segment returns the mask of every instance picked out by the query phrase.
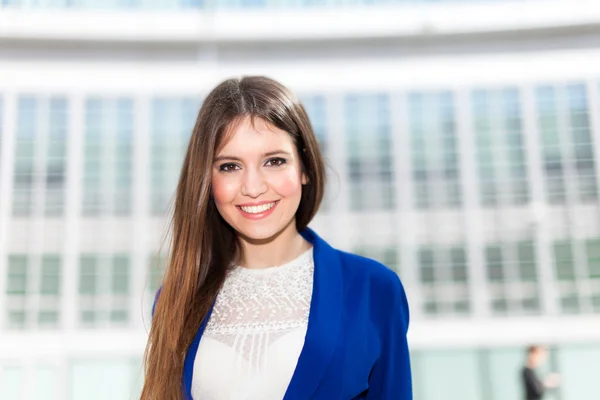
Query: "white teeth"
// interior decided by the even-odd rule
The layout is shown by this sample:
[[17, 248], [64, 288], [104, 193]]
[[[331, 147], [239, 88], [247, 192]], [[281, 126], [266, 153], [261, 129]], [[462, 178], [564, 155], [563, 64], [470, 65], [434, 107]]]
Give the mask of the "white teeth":
[[240, 206], [240, 207], [243, 211], [248, 213], [255, 214], [267, 211], [275, 205], [275, 202], [271, 202], [273, 203], [268, 203], [257, 206]]

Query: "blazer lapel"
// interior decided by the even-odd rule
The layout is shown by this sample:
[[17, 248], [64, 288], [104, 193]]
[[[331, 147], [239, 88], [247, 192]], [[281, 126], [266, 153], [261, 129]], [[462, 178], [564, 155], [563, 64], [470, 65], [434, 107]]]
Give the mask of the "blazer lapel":
[[184, 374], [183, 378], [184, 390], [187, 400], [194, 400], [191, 393], [194, 363], [201, 338], [206, 327], [208, 321], [212, 313], [214, 306], [215, 302], [213, 302], [208, 314], [201, 324], [195, 336], [193, 341], [187, 351], [184, 363]]
[[304, 238], [313, 244], [314, 264], [315, 262], [313, 289], [307, 331], [303, 348], [299, 357], [297, 365], [283, 400], [304, 400], [311, 399], [328, 368], [336, 350], [341, 321], [343, 295], [341, 262], [336, 251], [310, 229], [306, 229], [302, 234]]

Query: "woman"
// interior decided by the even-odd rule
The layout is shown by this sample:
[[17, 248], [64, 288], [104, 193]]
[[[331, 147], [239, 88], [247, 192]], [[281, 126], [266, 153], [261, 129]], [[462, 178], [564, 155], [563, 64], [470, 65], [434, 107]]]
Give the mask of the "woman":
[[412, 399], [409, 353], [406, 339], [409, 317], [406, 296], [397, 275], [377, 262], [334, 249], [307, 227], [317, 211], [324, 192], [324, 165], [315, 136], [306, 113], [296, 98], [280, 84], [263, 76], [223, 81], [208, 95], [201, 109], [189, 144], [176, 194], [172, 228], [171, 258], [155, 306], [145, 359], [145, 379], [141, 399], [249, 399], [253, 400], [364, 399]]

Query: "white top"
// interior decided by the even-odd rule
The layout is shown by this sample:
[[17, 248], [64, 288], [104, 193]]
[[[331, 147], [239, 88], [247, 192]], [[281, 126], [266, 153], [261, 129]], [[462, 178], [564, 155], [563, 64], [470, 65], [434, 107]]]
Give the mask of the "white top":
[[229, 273], [218, 296], [195, 357], [191, 391], [194, 399], [211, 400], [282, 400], [294, 372], [305, 339], [313, 284], [314, 261], [312, 248], [292, 261], [281, 266], [257, 270], [237, 266]]

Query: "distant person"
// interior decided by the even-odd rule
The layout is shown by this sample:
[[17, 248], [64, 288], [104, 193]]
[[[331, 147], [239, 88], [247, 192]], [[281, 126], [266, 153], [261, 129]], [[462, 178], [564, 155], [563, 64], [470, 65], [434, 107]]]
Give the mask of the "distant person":
[[538, 400], [542, 399], [547, 389], [553, 389], [557, 387], [559, 378], [557, 374], [553, 373], [549, 375], [542, 381], [538, 376], [535, 370], [545, 362], [547, 358], [547, 351], [545, 347], [538, 345], [532, 345], [527, 348], [527, 356], [526, 363], [522, 371], [522, 379], [526, 400]]
[[169, 261], [161, 288], [157, 294], [145, 357], [145, 380], [141, 396], [143, 400], [206, 399], [291, 400], [329, 400], [333, 399], [412, 400], [411, 375], [407, 337], [409, 310], [403, 286], [395, 273], [376, 261], [334, 249], [307, 226], [317, 212], [324, 193], [325, 172], [323, 159], [307, 114], [295, 95], [276, 81], [261, 76], [225, 80], [211, 91], [201, 107], [190, 141], [176, 192]]

